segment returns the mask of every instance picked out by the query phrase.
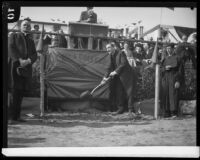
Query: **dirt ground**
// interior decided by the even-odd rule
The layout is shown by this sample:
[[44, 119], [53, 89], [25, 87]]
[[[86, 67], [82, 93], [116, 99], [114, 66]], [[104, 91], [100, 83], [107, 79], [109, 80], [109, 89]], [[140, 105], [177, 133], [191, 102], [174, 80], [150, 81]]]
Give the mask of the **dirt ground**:
[[[108, 112], [102, 112], [95, 110], [84, 113], [76, 113], [64, 112], [60, 113], [56, 112], [46, 113], [43, 119], [37, 115], [40, 115], [23, 108], [22, 117], [26, 119], [28, 122], [8, 126], [8, 148], [31, 147], [96, 147], [135, 146], [196, 146], [196, 117], [191, 115], [187, 115], [180, 119], [160, 119], [156, 120], [150, 115], [145, 115], [143, 114], [136, 118], [131, 117], [126, 113], [115, 116]], [[34, 117], [27, 116], [26, 113], [32, 113]]]

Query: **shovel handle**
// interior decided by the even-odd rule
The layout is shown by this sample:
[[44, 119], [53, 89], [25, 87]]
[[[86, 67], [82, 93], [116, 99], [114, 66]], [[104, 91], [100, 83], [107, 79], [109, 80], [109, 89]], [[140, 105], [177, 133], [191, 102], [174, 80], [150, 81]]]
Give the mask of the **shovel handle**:
[[104, 82], [106, 83], [101, 83], [90, 92], [91, 96], [92, 95], [94, 91], [107, 83], [111, 78], [112, 77], [108, 77], [108, 79]]

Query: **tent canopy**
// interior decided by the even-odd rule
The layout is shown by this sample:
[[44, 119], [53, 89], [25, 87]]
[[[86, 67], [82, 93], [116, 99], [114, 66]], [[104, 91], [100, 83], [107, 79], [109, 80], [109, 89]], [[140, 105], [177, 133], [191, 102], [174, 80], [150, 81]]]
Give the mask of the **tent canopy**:
[[181, 41], [181, 37], [184, 35], [186, 35], [188, 37], [195, 32], [196, 32], [196, 28], [183, 27], [179, 26], [163, 25], [158, 25], [149, 30], [145, 32], [142, 36], [143, 37], [144, 37], [156, 31], [160, 28], [161, 28], [168, 31], [171, 36], [171, 38], [175, 39], [177, 41]]

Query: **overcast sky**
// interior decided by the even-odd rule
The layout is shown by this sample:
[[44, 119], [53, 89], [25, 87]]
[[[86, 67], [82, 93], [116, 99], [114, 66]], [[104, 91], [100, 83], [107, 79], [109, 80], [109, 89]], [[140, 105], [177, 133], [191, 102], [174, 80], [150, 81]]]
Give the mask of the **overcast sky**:
[[[162, 15], [160, 7], [94, 7], [94, 11], [97, 13], [98, 19], [100, 19], [107, 24], [111, 28], [120, 27], [125, 25], [129, 25], [142, 19], [142, 24], [144, 27], [144, 31], [145, 31], [159, 24], [173, 25], [196, 28], [196, 22], [197, 20], [196, 7], [193, 11], [189, 8], [175, 8], [174, 11], [167, 8], [162, 8]], [[78, 21], [82, 10], [83, 11], [86, 10], [86, 7], [21, 7], [21, 16], [29, 17], [33, 20], [40, 21], [52, 22], [51, 18], [55, 19], [59, 19], [68, 23], [70, 21]]]

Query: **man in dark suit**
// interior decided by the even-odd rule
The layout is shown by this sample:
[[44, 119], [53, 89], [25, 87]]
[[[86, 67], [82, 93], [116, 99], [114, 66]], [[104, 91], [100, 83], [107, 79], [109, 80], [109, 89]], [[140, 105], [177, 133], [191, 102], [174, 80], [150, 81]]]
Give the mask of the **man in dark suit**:
[[93, 9], [92, 11], [93, 7], [87, 7], [87, 11], [85, 11], [81, 12], [80, 21], [81, 22], [93, 23], [97, 23], [97, 15], [98, 14], [94, 13]]
[[21, 24], [21, 32], [11, 34], [11, 35], [8, 42], [8, 77], [9, 83], [8, 81], [9, 100], [9, 119], [8, 123], [13, 124], [19, 122], [24, 122], [26, 121], [20, 118], [21, 106], [22, 101], [24, 93], [30, 90], [30, 87], [32, 75], [32, 64], [36, 61], [37, 57], [37, 53], [35, 47], [34, 41], [31, 38], [29, 33], [27, 32], [31, 31], [31, 27], [30, 22], [29, 20], [23, 20]]
[[125, 110], [125, 108], [124, 103], [126, 98], [128, 101], [128, 105], [129, 113], [135, 112], [133, 104], [133, 98], [134, 92], [133, 94], [134, 88], [134, 76], [133, 71], [128, 62], [124, 53], [119, 50], [116, 50], [114, 44], [110, 43], [106, 45], [106, 48], [109, 55], [110, 60], [110, 64], [109, 62], [106, 72], [103, 79], [101, 83], [105, 83], [107, 81], [108, 77], [111, 77], [112, 79], [110, 87], [111, 91], [111, 95], [110, 96], [112, 105], [116, 105], [118, 109], [114, 114], [120, 114], [124, 112]]

